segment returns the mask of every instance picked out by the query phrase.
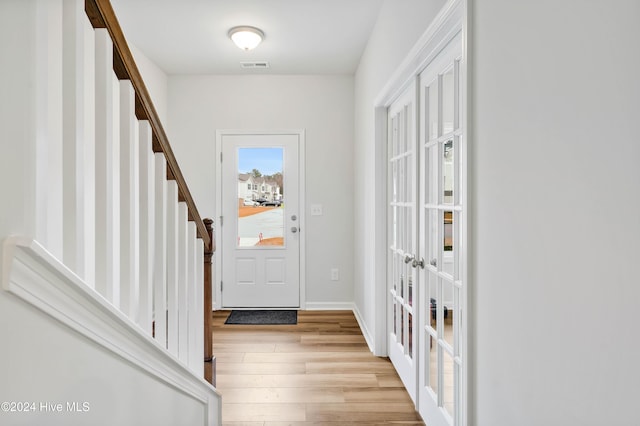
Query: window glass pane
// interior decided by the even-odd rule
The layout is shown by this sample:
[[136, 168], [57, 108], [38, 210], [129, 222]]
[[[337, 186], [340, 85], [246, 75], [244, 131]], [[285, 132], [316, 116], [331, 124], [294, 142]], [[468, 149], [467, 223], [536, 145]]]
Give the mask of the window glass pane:
[[429, 312], [429, 321], [427, 322], [428, 326], [437, 332], [437, 298], [438, 300], [437, 292], [438, 276], [430, 272], [428, 275], [429, 276], [428, 281]]
[[238, 209], [237, 243], [238, 247], [272, 246], [284, 246], [284, 233], [283, 184], [284, 180], [283, 171], [283, 148], [275, 147], [271, 148], [238, 148], [238, 183], [237, 187]]

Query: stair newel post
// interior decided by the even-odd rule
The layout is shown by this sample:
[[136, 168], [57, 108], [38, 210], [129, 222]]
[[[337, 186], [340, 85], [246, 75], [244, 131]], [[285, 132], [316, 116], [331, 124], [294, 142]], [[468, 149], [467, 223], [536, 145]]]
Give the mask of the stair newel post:
[[215, 251], [215, 241], [213, 238], [213, 220], [206, 217], [203, 221], [206, 227], [210, 243], [207, 247], [205, 243], [204, 254], [204, 278], [203, 282], [204, 288], [204, 351], [205, 373], [205, 379], [215, 386], [215, 360], [213, 356], [212, 321], [212, 257]]

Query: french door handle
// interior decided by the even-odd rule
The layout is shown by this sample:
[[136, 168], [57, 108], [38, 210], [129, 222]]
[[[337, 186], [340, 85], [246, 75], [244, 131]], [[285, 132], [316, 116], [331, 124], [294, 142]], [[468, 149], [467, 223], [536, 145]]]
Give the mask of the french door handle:
[[424, 258], [421, 257], [420, 260], [414, 259], [413, 258], [412, 265], [415, 268], [419, 267], [422, 269], [426, 268], [425, 267], [425, 262]]
[[433, 259], [432, 258], [430, 262], [429, 262], [431, 266], [436, 267], [437, 265], [437, 260], [438, 259], [434, 258]]
[[405, 254], [404, 261], [405, 264], [409, 264], [410, 262], [415, 261], [415, 256], [411, 254]]

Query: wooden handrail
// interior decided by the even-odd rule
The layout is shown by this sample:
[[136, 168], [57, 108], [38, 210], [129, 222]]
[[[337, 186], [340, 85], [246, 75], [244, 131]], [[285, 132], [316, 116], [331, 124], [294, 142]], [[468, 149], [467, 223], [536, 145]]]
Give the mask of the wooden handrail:
[[210, 248], [204, 250], [204, 307], [204, 347], [205, 379], [215, 386], [215, 358], [213, 354], [212, 317], [212, 281], [212, 257], [215, 250], [215, 241], [213, 238], [213, 220], [205, 217], [204, 222], [212, 242]]
[[168, 178], [177, 181], [179, 201], [187, 203], [189, 220], [196, 223], [198, 237], [203, 240], [205, 249], [210, 249], [212, 245], [212, 240], [194, 202], [170, 145], [146, 86], [136, 65], [121, 28], [109, 0], [85, 0], [85, 11], [91, 23], [94, 28], [107, 28], [113, 43], [113, 65], [115, 73], [120, 80], [130, 80], [136, 94], [135, 105], [136, 116], [140, 120], [148, 120], [151, 126], [153, 134], [153, 150], [164, 154], [167, 164], [167, 172]]

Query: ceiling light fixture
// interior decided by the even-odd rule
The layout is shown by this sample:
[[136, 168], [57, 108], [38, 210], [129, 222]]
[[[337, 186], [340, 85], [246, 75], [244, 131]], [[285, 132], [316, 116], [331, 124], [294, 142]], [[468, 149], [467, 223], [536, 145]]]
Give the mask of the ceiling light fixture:
[[230, 29], [228, 35], [235, 44], [241, 49], [246, 51], [251, 50], [259, 45], [265, 37], [263, 31], [257, 28], [249, 26], [238, 26]]

